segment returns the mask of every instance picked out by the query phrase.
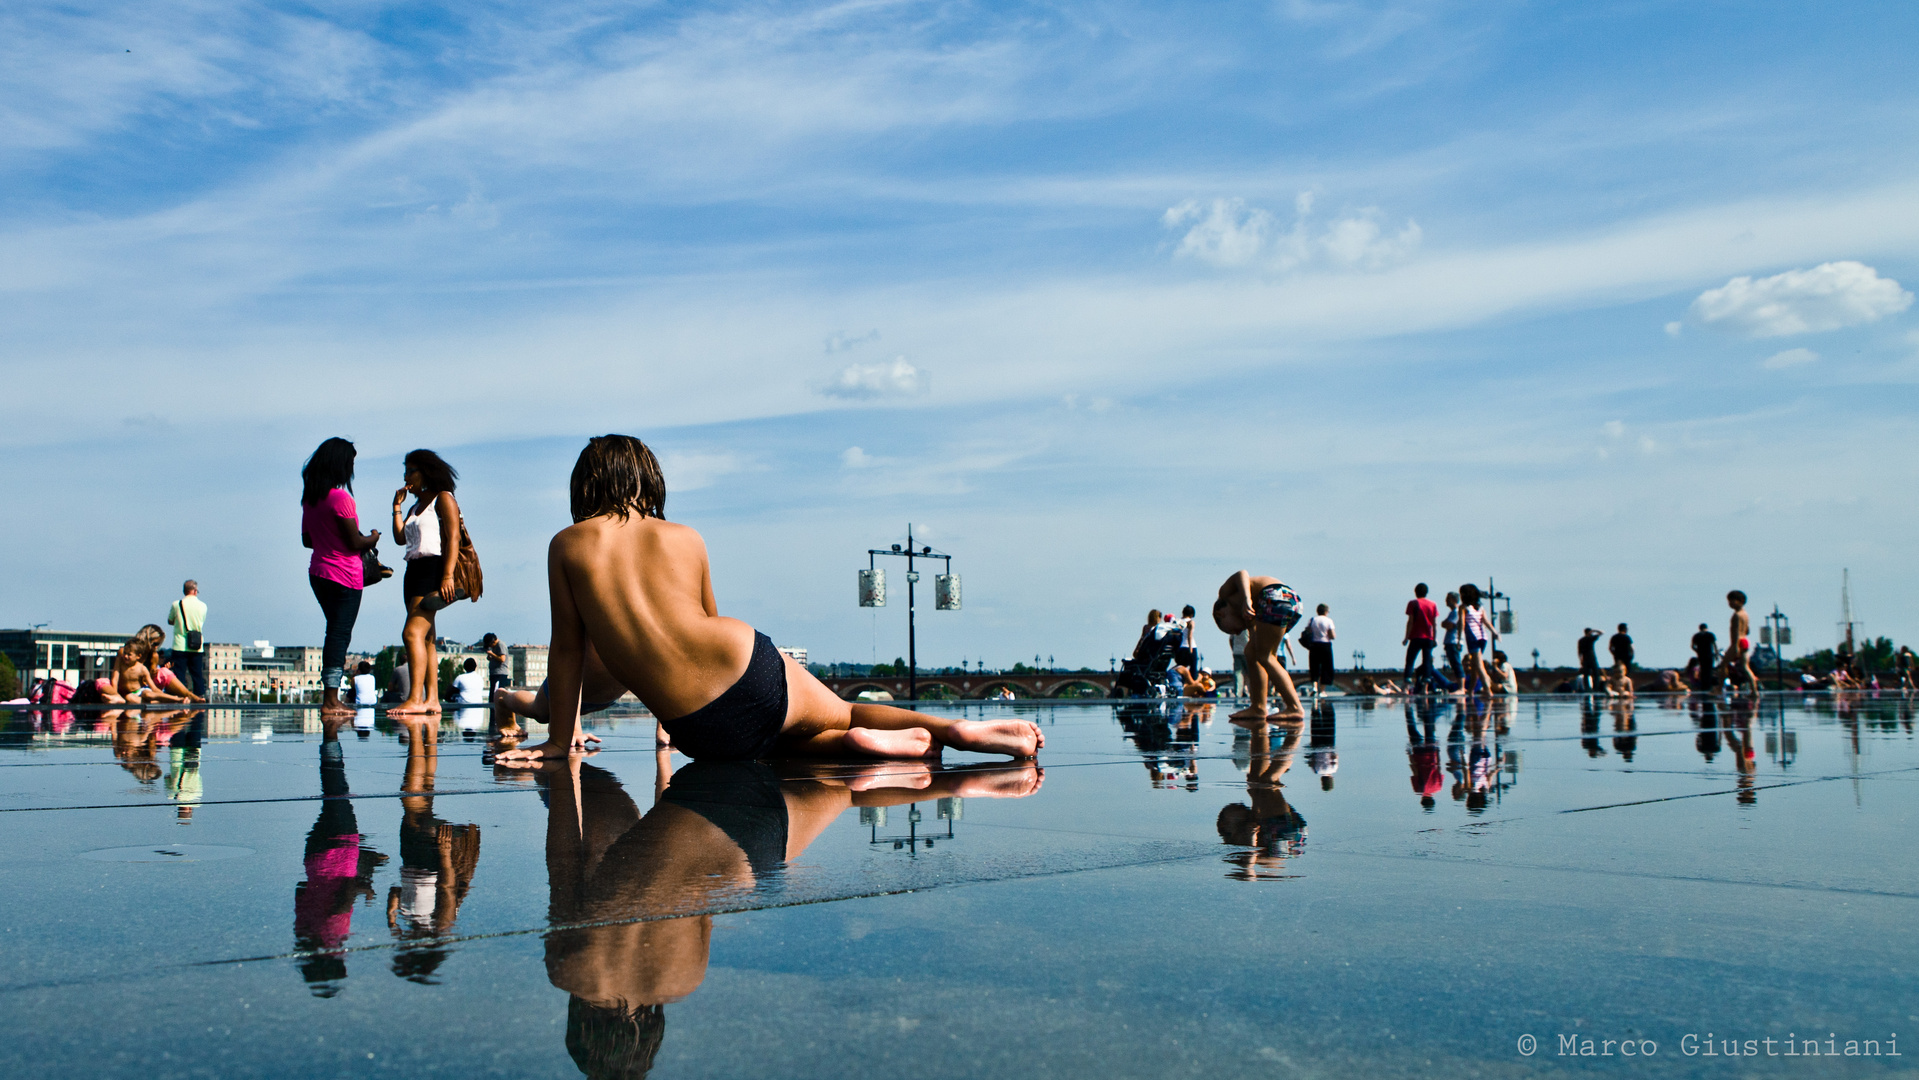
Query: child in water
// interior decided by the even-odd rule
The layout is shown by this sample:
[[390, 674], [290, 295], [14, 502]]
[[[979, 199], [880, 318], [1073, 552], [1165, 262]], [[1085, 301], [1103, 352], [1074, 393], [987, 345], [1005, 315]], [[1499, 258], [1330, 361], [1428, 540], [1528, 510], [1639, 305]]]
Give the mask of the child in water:
[[659, 719], [676, 749], [698, 760], [747, 760], [774, 755], [904, 758], [934, 755], [943, 747], [1030, 759], [1045, 742], [1038, 726], [1025, 720], [962, 721], [882, 705], [845, 702], [743, 621], [719, 616], [703, 539], [691, 528], [663, 520], [665, 484], [655, 455], [636, 437], [611, 435], [592, 439], [579, 457], [570, 482], [572, 525], [558, 533], [548, 548], [552, 628], [548, 683], [549, 739], [542, 744], [500, 752], [502, 764], [530, 765], [584, 751], [588, 740], [578, 725], [589, 644], [607, 673], [637, 696]]
[[[1275, 577], [1250, 575], [1242, 569], [1224, 581], [1212, 609], [1216, 625], [1225, 634], [1249, 633], [1245, 659], [1250, 705], [1230, 715], [1229, 719], [1248, 720], [1305, 716], [1289, 673], [1276, 659], [1277, 652], [1284, 646], [1286, 634], [1301, 616], [1299, 595]], [[1283, 707], [1269, 715], [1267, 709], [1269, 692], [1277, 695]]]

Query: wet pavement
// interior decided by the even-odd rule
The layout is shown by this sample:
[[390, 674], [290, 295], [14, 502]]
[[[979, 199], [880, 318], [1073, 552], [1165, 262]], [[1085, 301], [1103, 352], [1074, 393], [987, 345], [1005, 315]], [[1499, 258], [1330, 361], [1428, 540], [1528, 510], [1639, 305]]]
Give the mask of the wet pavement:
[[604, 750], [576, 770], [498, 771], [486, 756], [482, 712], [416, 730], [365, 712], [330, 734], [311, 709], [1, 715], [0, 1076], [358, 1076], [365, 1075], [904, 1077], [1510, 1076], [1599, 1070], [1651, 1075], [1901, 1075], [1919, 1054], [1919, 859], [1914, 859], [1919, 773], [1913, 702], [1893, 696], [1598, 704], [1561, 695], [1472, 708], [1334, 699], [1301, 723], [1248, 732], [1213, 711], [1091, 705], [969, 707], [971, 715], [1029, 715], [1047, 731], [1040, 771], [958, 753], [939, 764], [700, 766], [658, 752], [643, 714], [600, 717]]

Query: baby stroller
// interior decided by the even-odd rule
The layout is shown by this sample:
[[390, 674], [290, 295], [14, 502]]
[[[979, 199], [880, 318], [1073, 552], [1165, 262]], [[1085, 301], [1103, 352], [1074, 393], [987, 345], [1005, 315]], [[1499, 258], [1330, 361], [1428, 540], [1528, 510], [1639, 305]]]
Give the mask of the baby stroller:
[[1140, 697], [1155, 698], [1179, 695], [1179, 678], [1173, 668], [1179, 647], [1179, 636], [1170, 634], [1162, 637], [1144, 637], [1132, 657], [1122, 662], [1120, 673], [1114, 684], [1116, 696], [1126, 698]]

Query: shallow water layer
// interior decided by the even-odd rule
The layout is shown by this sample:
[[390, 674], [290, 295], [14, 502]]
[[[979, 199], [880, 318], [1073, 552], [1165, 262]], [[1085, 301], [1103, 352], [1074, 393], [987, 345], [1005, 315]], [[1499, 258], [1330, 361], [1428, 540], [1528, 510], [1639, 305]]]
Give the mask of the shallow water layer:
[[699, 766], [656, 751], [646, 716], [599, 718], [604, 750], [575, 769], [500, 771], [485, 754], [484, 716], [448, 716], [437, 729], [412, 729], [366, 714], [333, 731], [300, 709], [0, 716], [0, 828], [9, 873], [0, 877], [0, 1073], [9, 1076], [497, 1075], [508, 1076], [1496, 1076], [1607, 1070], [1663, 1075], [1899, 1075], [1919, 1053], [1919, 894], [1912, 851], [1919, 781], [1912, 701], [1890, 698], [1644, 702], [1632, 711], [1556, 696], [1476, 707], [1335, 700], [1301, 723], [1248, 731], [1212, 711], [1144, 706], [970, 707], [970, 716], [1034, 718], [1048, 736], [1038, 770], [950, 752], [940, 764]]

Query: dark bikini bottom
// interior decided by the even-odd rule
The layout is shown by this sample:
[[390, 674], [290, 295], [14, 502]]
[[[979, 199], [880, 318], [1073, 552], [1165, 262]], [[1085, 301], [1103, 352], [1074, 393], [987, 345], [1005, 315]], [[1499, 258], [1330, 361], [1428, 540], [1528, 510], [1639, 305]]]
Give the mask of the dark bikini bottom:
[[661, 799], [697, 813], [719, 829], [744, 852], [757, 879], [764, 877], [784, 864], [789, 828], [787, 806], [774, 771], [759, 763], [732, 761], [712, 762], [700, 761], [685, 766], [673, 776]]
[[707, 705], [676, 719], [661, 721], [676, 749], [697, 760], [754, 760], [770, 753], [784, 725], [788, 703], [784, 658], [765, 634], [756, 632], [754, 647], [747, 669], [736, 683]]

